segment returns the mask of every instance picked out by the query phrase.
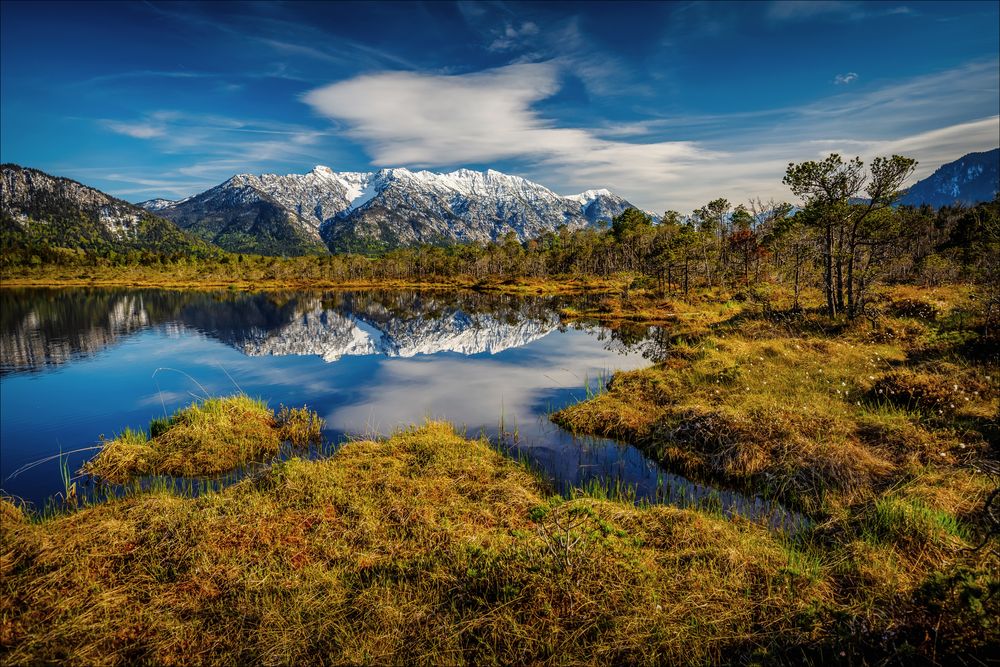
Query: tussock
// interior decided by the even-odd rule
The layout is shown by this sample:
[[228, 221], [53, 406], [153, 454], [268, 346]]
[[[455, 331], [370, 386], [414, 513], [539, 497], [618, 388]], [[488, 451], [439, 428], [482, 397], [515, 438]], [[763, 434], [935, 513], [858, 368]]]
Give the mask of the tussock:
[[220, 398], [209, 398], [180, 410], [166, 420], [154, 420], [150, 427], [151, 439], [142, 431], [127, 429], [114, 439], [105, 443], [97, 455], [83, 466], [83, 472], [113, 483], [123, 483], [133, 478], [149, 475], [196, 476], [213, 475], [232, 470], [244, 464], [278, 454], [284, 441], [300, 447], [321, 441], [322, 420], [315, 413], [307, 410], [282, 407], [277, 416], [262, 401], [242, 395]]
[[98, 662], [109, 664], [246, 661], [256, 663], [539, 663], [584, 664], [721, 662], [728, 656], [761, 654], [810, 641], [812, 626], [801, 622], [802, 615], [829, 596], [829, 587], [815, 567], [802, 565], [797, 554], [761, 526], [668, 507], [645, 508], [582, 496], [569, 500], [550, 496], [535, 476], [482, 441], [464, 440], [446, 424], [430, 423], [383, 440], [349, 442], [328, 460], [288, 460], [218, 493], [183, 499], [166, 491], [140, 494], [32, 523], [4, 521], [2, 543], [18, 565], [4, 580], [0, 608], [5, 663]]

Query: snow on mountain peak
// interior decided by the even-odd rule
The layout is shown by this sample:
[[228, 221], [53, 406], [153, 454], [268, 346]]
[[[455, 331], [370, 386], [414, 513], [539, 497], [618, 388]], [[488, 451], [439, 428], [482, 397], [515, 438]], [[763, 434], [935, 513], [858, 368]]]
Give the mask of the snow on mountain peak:
[[566, 196], [565, 198], [579, 203], [584, 206], [588, 205], [600, 196], [611, 196], [612, 194], [609, 190], [601, 188], [603, 189], [595, 189], [587, 190], [579, 194]]
[[523, 241], [564, 225], [573, 228], [606, 222], [630, 204], [605, 190], [593, 190], [567, 198], [525, 178], [490, 169], [482, 171], [464, 168], [445, 173], [403, 168], [383, 168], [374, 172], [337, 172], [324, 165], [316, 165], [306, 174], [237, 174], [224, 183], [187, 201], [166, 206], [159, 212], [168, 218], [189, 221], [203, 218], [253, 220], [261, 215], [274, 216], [275, 205], [286, 213], [284, 222], [311, 238], [324, 241], [330, 248], [354, 248], [358, 240], [366, 245], [382, 243], [388, 246], [447, 240], [464, 242], [496, 240], [513, 231]]
[[319, 176], [328, 177], [335, 177], [335, 173], [328, 167], [324, 165], [317, 165], [312, 169], [311, 173]]
[[160, 198], [156, 198], [140, 202], [137, 205], [149, 211], [156, 211], [175, 205], [177, 201]]

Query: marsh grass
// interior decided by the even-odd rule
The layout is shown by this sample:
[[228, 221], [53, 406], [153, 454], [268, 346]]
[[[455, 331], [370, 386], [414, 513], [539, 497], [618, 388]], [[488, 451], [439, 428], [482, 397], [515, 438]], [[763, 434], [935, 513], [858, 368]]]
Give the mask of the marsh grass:
[[99, 453], [83, 466], [83, 472], [114, 484], [121, 484], [137, 477], [164, 475], [183, 477], [218, 475], [249, 463], [278, 455], [285, 441], [298, 448], [321, 442], [322, 420], [315, 413], [303, 408], [293, 409], [282, 406], [277, 415], [261, 400], [238, 394], [228, 397], [208, 398], [181, 409], [168, 418], [158, 418], [151, 422], [148, 435], [142, 430], [126, 429], [113, 439], [104, 443]]
[[[802, 509], [814, 520], [804, 531], [780, 531], [720, 510], [718, 497], [693, 498], [684, 508], [638, 503], [628, 486], [599, 481], [560, 494], [507, 452], [517, 452], [516, 426], [502, 423], [497, 441], [467, 438], [434, 421], [381, 439], [350, 439], [328, 458], [278, 460], [224, 488], [187, 478], [196, 495], [162, 478], [119, 497], [30, 519], [16, 505], [0, 500], [0, 658], [6, 664], [40, 663], [623, 664], [982, 663], [1000, 642], [1000, 562], [981, 510], [992, 484], [970, 464], [996, 455], [982, 425], [997, 412], [995, 362], [963, 364], [961, 342], [947, 343], [954, 307], [943, 292], [934, 318], [914, 328], [890, 319], [876, 337], [871, 326], [828, 321], [808, 312], [784, 319], [752, 312], [748, 303], [710, 294], [688, 303], [687, 334], [653, 369], [614, 375], [602, 391], [554, 416], [572, 429], [627, 439], [676, 467], [722, 479]], [[878, 378], [902, 370], [939, 375], [973, 389], [950, 416], [871, 396]], [[120, 443], [136, 459], [177, 427], [170, 418], [151, 439], [129, 432]], [[194, 421], [228, 423], [212, 409]], [[296, 434], [313, 432], [312, 417], [293, 426]]]
[[790, 569], [788, 547], [751, 522], [730, 522], [713, 514], [658, 506], [641, 507], [580, 493], [572, 499], [552, 494], [531, 472], [494, 450], [486, 440], [466, 440], [447, 425], [432, 422], [379, 441], [348, 441], [330, 459], [282, 461], [225, 489], [188, 499], [165, 486], [30, 523], [17, 519], [21, 511], [4, 502], [2, 534], [4, 575], [0, 611], [5, 662], [101, 662], [109, 664], [248, 661], [253, 662], [399, 663], [649, 662], [720, 662], [726, 655], [759, 653], [809, 639], [798, 619], [809, 604], [828, 595], [825, 583], [804, 568]]
[[[925, 337], [902, 341], [872, 340], [867, 324], [833, 322], [825, 325], [808, 313], [786, 317], [738, 309], [707, 327], [697, 341], [667, 352], [664, 360], [647, 369], [616, 374], [603, 392], [553, 414], [553, 421], [575, 432], [607, 436], [633, 443], [680, 472], [776, 495], [791, 506], [820, 517], [876, 496], [880, 490], [908, 476], [913, 466], [960, 464], [987, 453], [989, 432], [983, 428], [998, 411], [996, 384], [989, 379], [995, 365], [965, 362], [954, 350], [914, 362], [909, 359], [938, 328], [927, 329]], [[905, 312], [928, 313], [930, 327], [952, 326], [943, 314], [958, 308], [946, 300], [963, 294], [941, 291], [932, 310], [906, 295], [896, 298]]]
[[[939, 624], [925, 635], [956, 648], [964, 641], [999, 641], [997, 623], [983, 619], [997, 614], [997, 599], [975, 592], [987, 607], [958, 608], [955, 601], [973, 595], [951, 574], [963, 570], [979, 591], [999, 590], [995, 529], [983, 515], [984, 502], [997, 483], [977, 470], [976, 461], [996, 461], [998, 356], [975, 343], [983, 326], [968, 288], [955, 287], [920, 295], [909, 287], [887, 289], [879, 315], [869, 322], [831, 321], [809, 310], [797, 313], [763, 312], [745, 304], [727, 302], [724, 309], [702, 299], [705, 317], [688, 316], [686, 344], [668, 350], [652, 368], [615, 374], [603, 392], [552, 414], [553, 421], [577, 433], [609, 436], [633, 444], [689, 478], [717, 481], [779, 501], [808, 515], [815, 522], [808, 530], [792, 532], [789, 560], [811, 572], [821, 571], [837, 599], [868, 627], [877, 618], [898, 646], [904, 641], [921, 656], [920, 624]], [[948, 599], [954, 616], [934, 616]], [[921, 591], [936, 590], [942, 598], [930, 603]], [[878, 609], [889, 600], [899, 608], [888, 612]], [[931, 583], [951, 581], [948, 592]], [[715, 509], [710, 502], [697, 509], [711, 513]], [[846, 625], [837, 632], [859, 634]], [[985, 545], [972, 554], [970, 544]]]

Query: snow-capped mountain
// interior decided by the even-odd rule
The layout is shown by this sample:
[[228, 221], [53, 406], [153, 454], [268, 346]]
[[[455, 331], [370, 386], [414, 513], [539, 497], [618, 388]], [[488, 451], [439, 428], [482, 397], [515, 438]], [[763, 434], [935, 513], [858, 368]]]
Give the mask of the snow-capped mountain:
[[280, 255], [286, 254], [295, 255], [326, 251], [319, 234], [319, 222], [315, 216], [328, 200], [341, 201], [335, 190], [331, 193], [327, 183], [322, 183], [315, 171], [303, 177], [237, 175], [203, 193], [151, 210], [171, 220], [180, 227], [228, 251]]
[[480, 172], [465, 169], [444, 173], [396, 168], [370, 172], [337, 172], [319, 165], [305, 175], [241, 174], [206, 192], [166, 206], [161, 199], [143, 203], [147, 207], [229, 250], [249, 250], [257, 238], [257, 245], [272, 249], [278, 236], [314, 243], [322, 239], [331, 249], [391, 247], [426, 242], [494, 241], [513, 231], [521, 241], [565, 225], [572, 229], [606, 222], [631, 205], [626, 200], [606, 190], [592, 190], [565, 198], [528, 179], [491, 170]]
[[914, 184], [900, 201], [901, 204], [916, 206], [927, 204], [936, 208], [954, 204], [973, 205], [982, 202], [992, 200], [1000, 189], [1000, 147], [986, 152], [970, 153], [953, 162], [941, 166], [930, 176]]
[[175, 200], [171, 200], [159, 198], [138, 202], [136, 205], [153, 212], [172, 206], [178, 202]]
[[169, 221], [139, 206], [119, 199], [70, 179], [52, 176], [41, 171], [12, 164], [2, 164], [0, 168], [0, 208], [4, 226], [14, 233], [41, 244], [73, 248], [85, 247], [93, 249], [100, 247], [122, 250], [156, 250], [162, 252], [204, 253], [213, 251], [209, 246], [185, 234]]

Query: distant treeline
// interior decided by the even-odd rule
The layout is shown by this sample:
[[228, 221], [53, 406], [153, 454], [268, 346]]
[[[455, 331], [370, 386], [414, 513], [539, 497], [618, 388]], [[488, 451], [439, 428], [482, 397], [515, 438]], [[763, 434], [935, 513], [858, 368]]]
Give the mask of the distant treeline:
[[95, 241], [91, 247], [72, 249], [56, 246], [51, 239], [33, 240], [14, 234], [4, 225], [2, 266], [8, 274], [21, 267], [42, 265], [113, 266], [163, 266], [200, 264], [215, 274], [222, 267], [268, 280], [333, 281], [423, 280], [465, 278], [475, 281], [578, 276], [611, 277], [634, 273], [635, 286], [678, 295], [707, 286], [743, 287], [776, 282], [789, 286], [796, 298], [803, 287], [823, 288], [828, 314], [855, 316], [862, 313], [873, 285], [883, 281], [934, 284], [957, 281], [997, 283], [1000, 263], [1000, 199], [972, 207], [917, 208], [895, 205], [916, 162], [899, 156], [875, 159], [867, 168], [859, 159], [844, 161], [836, 154], [824, 160], [789, 165], [784, 181], [805, 202], [800, 209], [786, 203], [756, 200], [735, 206], [720, 197], [686, 216], [668, 210], [657, 223], [643, 212], [630, 208], [614, 219], [609, 229], [558, 230], [522, 243], [512, 232], [498, 242], [444, 246], [426, 245], [397, 249], [375, 256], [348, 254], [283, 258], [204, 251], [193, 255], [179, 248], [121, 250]]

